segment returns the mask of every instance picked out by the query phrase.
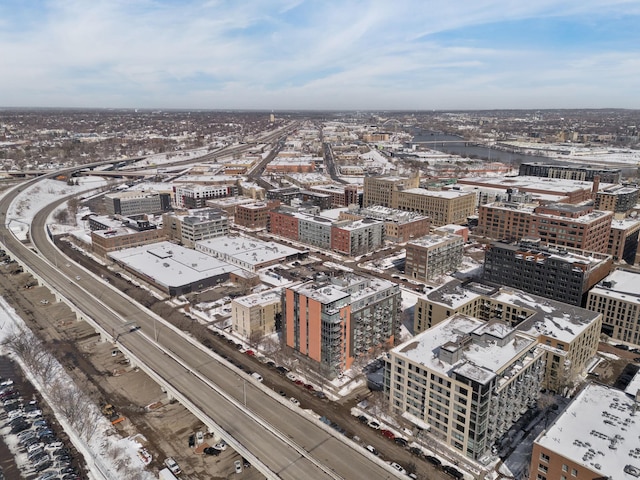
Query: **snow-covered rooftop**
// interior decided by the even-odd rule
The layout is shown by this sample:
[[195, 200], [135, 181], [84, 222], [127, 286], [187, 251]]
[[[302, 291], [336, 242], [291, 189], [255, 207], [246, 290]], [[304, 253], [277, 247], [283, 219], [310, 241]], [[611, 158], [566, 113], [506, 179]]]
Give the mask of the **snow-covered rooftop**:
[[401, 191], [402, 193], [406, 193], [448, 199], [452, 199], [466, 196], [470, 194], [470, 192], [463, 192], [448, 190], [430, 190], [422, 188], [412, 188]]
[[221, 275], [239, 270], [238, 266], [234, 266], [203, 253], [165, 241], [153, 244], [111, 252], [109, 256], [133, 269], [149, 277], [155, 282], [166, 287], [177, 287], [215, 276]]
[[441, 235], [436, 234], [432, 235], [427, 235], [410, 241], [407, 245], [414, 245], [419, 247], [423, 247], [427, 248], [443, 244], [449, 243], [453, 240], [459, 242], [461, 247], [463, 241], [461, 236], [453, 234], [449, 234]]
[[260, 305], [262, 306], [280, 302], [281, 297], [280, 290], [276, 291], [270, 291], [262, 292], [233, 299], [233, 302], [241, 305], [245, 307], [251, 307], [256, 305]]
[[252, 237], [232, 236], [222, 236], [204, 240], [196, 241], [196, 249], [202, 248], [205, 251], [213, 251], [219, 257], [223, 257], [233, 258], [239, 262], [254, 265], [285, 258], [297, 254], [302, 253], [302, 251], [274, 242], [265, 242]]
[[[519, 334], [507, 325], [500, 322], [495, 322], [488, 326], [486, 322], [461, 314], [457, 314], [439, 323], [404, 343], [396, 347], [392, 351], [415, 363], [419, 363], [446, 376], [453, 370], [480, 382], [485, 383], [495, 376], [517, 356], [534, 345], [537, 341]], [[453, 350], [464, 348], [459, 360], [451, 365], [439, 355], [439, 349]], [[503, 339], [510, 335], [514, 338], [507, 342], [488, 341], [486, 338]], [[460, 343], [464, 338], [471, 336], [474, 340], [460, 348]]]
[[631, 465], [640, 471], [640, 424], [637, 420], [633, 399], [620, 390], [598, 384], [589, 384], [579, 393], [549, 429], [535, 441], [542, 446], [566, 458], [591, 470], [602, 472], [602, 477], [614, 480], [628, 480], [639, 475], [631, 475], [624, 471], [627, 465]]

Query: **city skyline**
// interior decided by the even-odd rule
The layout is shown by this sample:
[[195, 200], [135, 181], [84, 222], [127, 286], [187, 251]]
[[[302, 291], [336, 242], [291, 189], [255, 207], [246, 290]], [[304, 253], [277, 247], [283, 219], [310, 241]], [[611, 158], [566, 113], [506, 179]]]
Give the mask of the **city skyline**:
[[586, 108], [640, 108], [635, 86], [640, 69], [638, 22], [640, 1], [530, 2], [457, 2], [455, 8], [446, 2], [339, 2], [281, 1], [275, 2], [177, 1], [86, 2], [63, 0], [21, 2], [10, 0], [0, 5], [0, 48], [4, 74], [0, 78], [0, 107], [269, 109], [395, 109]]

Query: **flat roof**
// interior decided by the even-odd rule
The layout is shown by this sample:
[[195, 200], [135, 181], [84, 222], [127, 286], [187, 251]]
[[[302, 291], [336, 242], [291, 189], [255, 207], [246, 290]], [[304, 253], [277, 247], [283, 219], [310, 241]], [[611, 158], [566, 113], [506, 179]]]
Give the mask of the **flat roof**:
[[211, 277], [226, 274], [240, 270], [237, 266], [232, 265], [200, 252], [171, 243], [167, 241], [163, 241], [154, 244], [131, 248], [109, 253], [110, 257], [127, 266], [133, 270], [141, 273], [151, 278], [155, 282], [166, 287], [178, 287], [196, 282]]
[[[592, 189], [593, 182], [554, 178], [526, 176], [509, 177], [505, 176], [489, 177], [468, 177], [457, 180], [462, 184], [483, 184], [489, 186], [505, 188], [517, 188], [523, 191], [534, 190], [562, 192], [567, 193], [579, 190]], [[610, 184], [600, 183], [599, 189], [606, 189], [614, 184]]]
[[[494, 342], [473, 341], [463, 348], [461, 359], [454, 364], [450, 364], [440, 358], [438, 353], [441, 348], [448, 348], [472, 333], [483, 334], [483, 329], [488, 327], [486, 322], [463, 314], [456, 314], [394, 348], [393, 352], [415, 363], [421, 364], [430, 369], [438, 372], [444, 376], [448, 376], [453, 369], [482, 383], [486, 383], [512, 361], [515, 357], [536, 344], [536, 340], [520, 335], [516, 332], [514, 340], [501, 346]], [[514, 330], [502, 324], [501, 328], [506, 328], [511, 332]]]
[[249, 295], [241, 297], [234, 298], [232, 302], [247, 307], [251, 307], [257, 305], [263, 306], [275, 303], [279, 303], [281, 300], [281, 292], [279, 288], [277, 291], [267, 291]]
[[441, 198], [450, 199], [468, 196], [474, 194], [471, 192], [462, 192], [450, 190], [430, 190], [422, 188], [412, 188], [410, 189], [403, 190], [399, 193], [406, 193], [420, 195], [435, 197]]
[[631, 475], [624, 471], [627, 465], [631, 465], [640, 471], [640, 424], [637, 420], [633, 399], [623, 392], [614, 388], [598, 384], [588, 384], [573, 400], [551, 426], [537, 438], [536, 443], [588, 469], [602, 472], [602, 477], [614, 480], [628, 480], [639, 475]]
[[227, 256], [232, 257], [239, 261], [253, 265], [284, 258], [304, 252], [288, 246], [273, 242], [265, 242], [252, 237], [236, 236], [221, 236], [219, 237], [197, 241], [196, 246], [200, 245], [206, 248]]
[[463, 241], [462, 237], [458, 235], [448, 233], [444, 235], [440, 235], [436, 234], [423, 236], [413, 240], [407, 243], [407, 245], [413, 245], [421, 247], [430, 247], [446, 243], [450, 243], [452, 240], [457, 241], [462, 245]]

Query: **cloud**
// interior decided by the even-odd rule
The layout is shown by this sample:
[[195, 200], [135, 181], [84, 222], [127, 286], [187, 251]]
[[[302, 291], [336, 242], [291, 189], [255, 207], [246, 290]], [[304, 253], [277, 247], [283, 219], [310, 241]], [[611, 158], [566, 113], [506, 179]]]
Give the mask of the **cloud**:
[[96, 0], [54, 0], [31, 2], [9, 0], [0, 5], [0, 106], [236, 108], [421, 109], [425, 108], [612, 107], [633, 107], [629, 99], [638, 99], [632, 82], [640, 73], [639, 57], [640, 39], [636, 27], [640, 14], [638, 1], [571, 1], [539, 0], [535, 2], [484, 0], [451, 2], [442, 0], [381, 2], [377, 1], [296, 1]]

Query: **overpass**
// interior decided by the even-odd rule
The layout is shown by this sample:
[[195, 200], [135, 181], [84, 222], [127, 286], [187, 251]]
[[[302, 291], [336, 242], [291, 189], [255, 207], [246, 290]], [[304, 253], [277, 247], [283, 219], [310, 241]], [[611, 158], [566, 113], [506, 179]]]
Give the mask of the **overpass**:
[[[31, 236], [36, 253], [13, 237], [2, 220], [0, 227], [6, 250], [42, 284], [52, 290], [58, 299], [69, 304], [79, 319], [87, 321], [105, 340], [117, 342], [120, 349], [139, 367], [202, 421], [210, 429], [218, 434], [269, 479], [349, 479], [353, 478], [388, 479], [399, 474], [344, 437], [303, 412], [286, 400], [272, 392], [162, 319], [103, 282], [100, 278], [72, 263], [68, 267], [56, 268], [61, 254], [50, 241], [45, 231], [46, 218], [55, 207], [53, 203], [37, 214], [31, 226]], [[5, 217], [13, 196], [7, 194], [0, 202], [0, 217]], [[140, 329], [122, 332], [123, 325], [134, 322]], [[244, 387], [246, 391], [247, 405], [242, 400]], [[75, 279], [80, 276], [81, 285]]]

